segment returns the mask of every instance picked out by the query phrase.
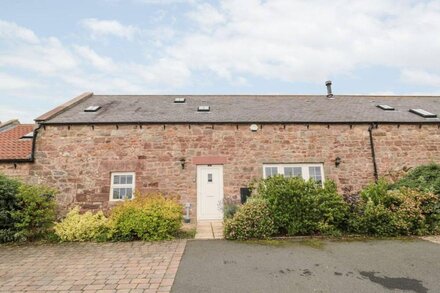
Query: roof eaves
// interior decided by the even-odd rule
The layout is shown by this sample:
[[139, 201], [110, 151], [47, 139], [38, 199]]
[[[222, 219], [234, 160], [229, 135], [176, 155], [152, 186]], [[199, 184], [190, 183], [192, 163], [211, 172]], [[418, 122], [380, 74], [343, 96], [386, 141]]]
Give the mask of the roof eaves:
[[289, 121], [261, 121], [257, 120], [253, 121], [219, 121], [215, 120], [211, 121], [153, 121], [155, 122], [147, 121], [92, 121], [88, 122], [86, 121], [56, 122], [44, 122], [41, 124], [48, 125], [58, 126], [67, 125], [127, 125], [166, 124], [348, 124], [346, 125], [355, 124], [402, 124], [440, 124], [440, 120], [432, 119], [425, 119], [427, 120], [419, 121], [397, 120], [396, 121], [380, 120], [372, 120], [370, 121], [366, 120], [362, 120], [356, 121], [352, 120], [342, 121], [338, 120], [332, 121]]
[[29, 163], [33, 162], [33, 159], [31, 158], [21, 158], [19, 159], [0, 159], [0, 163]]

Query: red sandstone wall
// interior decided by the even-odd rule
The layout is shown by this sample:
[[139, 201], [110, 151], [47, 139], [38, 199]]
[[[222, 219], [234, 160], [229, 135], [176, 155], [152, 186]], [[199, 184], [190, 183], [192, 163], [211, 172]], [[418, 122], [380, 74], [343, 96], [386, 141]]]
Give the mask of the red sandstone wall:
[[[98, 125], [93, 126], [48, 126], [40, 131], [37, 143], [36, 163], [31, 166], [30, 175], [32, 181], [52, 185], [60, 190], [59, 201], [66, 206], [76, 202], [87, 208], [107, 208], [109, 204], [110, 173], [118, 171], [136, 171], [136, 187], [141, 191], [161, 190], [165, 192], [180, 193], [183, 202], [193, 203], [192, 217], [196, 217], [196, 165], [192, 163], [194, 158], [202, 156], [220, 156], [225, 158], [224, 171], [224, 190], [226, 198], [239, 199], [239, 188], [247, 185], [252, 179], [262, 177], [262, 163], [285, 163], [324, 162], [325, 177], [336, 181], [341, 192], [350, 193], [358, 190], [373, 180], [373, 167], [368, 132], [368, 125], [309, 125], [265, 125], [256, 132], [251, 132], [248, 125], [209, 125], [150, 125], [141, 127], [132, 125]], [[384, 175], [390, 172], [432, 161], [440, 162], [440, 129], [435, 125], [425, 125], [421, 128], [415, 125], [379, 125], [378, 129], [373, 129], [379, 174]], [[335, 167], [334, 160], [338, 156], [343, 160], [339, 167]], [[179, 162], [183, 156], [186, 160], [186, 166], [183, 171]]]
[[440, 129], [438, 125], [380, 125], [374, 131], [374, 138], [377, 156], [377, 163], [380, 176], [387, 177], [393, 176], [403, 169], [409, 169], [415, 166], [432, 162], [440, 163]]
[[14, 165], [14, 163], [0, 163], [0, 174], [1, 174], [14, 178], [21, 180], [26, 181], [30, 180], [29, 174], [30, 166], [31, 168], [31, 163], [18, 163]]
[[[136, 187], [141, 191], [161, 190], [167, 192], [178, 192], [182, 197], [182, 202], [191, 202], [193, 206], [193, 216], [195, 216], [196, 192], [196, 165], [192, 163], [193, 158], [203, 156], [225, 156], [224, 173], [224, 187], [225, 197], [239, 200], [239, 188], [247, 186], [252, 179], [262, 177], [262, 163], [276, 163], [323, 162], [326, 178], [335, 180], [340, 187], [350, 190], [355, 190], [373, 180], [373, 171], [367, 126], [332, 125], [328, 129], [326, 125], [284, 125], [264, 125], [258, 132], [251, 132], [248, 125], [219, 125], [170, 125], [151, 125], [142, 127], [132, 126], [96, 125], [93, 130], [91, 126], [71, 126], [69, 130], [66, 126], [48, 127], [40, 133], [37, 146], [36, 163], [30, 173], [42, 182], [56, 186], [61, 192], [60, 202], [67, 204], [74, 202], [82, 203], [88, 208], [108, 208], [110, 177], [111, 171], [136, 171]], [[341, 156], [342, 163], [337, 169], [334, 164], [334, 159]], [[179, 162], [183, 156], [186, 160], [186, 167], [183, 171]]]

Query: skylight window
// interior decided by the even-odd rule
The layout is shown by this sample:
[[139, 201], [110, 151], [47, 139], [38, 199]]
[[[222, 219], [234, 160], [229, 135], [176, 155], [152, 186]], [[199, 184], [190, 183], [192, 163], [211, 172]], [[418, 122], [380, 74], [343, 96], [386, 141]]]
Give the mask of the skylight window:
[[388, 111], [394, 111], [395, 109], [394, 107], [384, 104], [380, 104], [378, 105], [377, 106], [377, 107], [383, 110]]
[[186, 98], [180, 97], [182, 98], [176, 98], [174, 99], [174, 103], [185, 103], [186, 102]]
[[423, 109], [410, 109], [409, 111], [420, 116], [424, 118], [436, 118], [437, 116], [437, 114], [434, 114]]
[[21, 139], [28, 139], [33, 138], [33, 133], [34, 135], [33, 131], [31, 132], [30, 132], [22, 136]]
[[98, 106], [91, 106], [87, 107], [84, 111], [85, 112], [96, 112], [102, 107]]
[[210, 110], [210, 106], [206, 106], [207, 105], [203, 106], [199, 106], [198, 109], [199, 112], [209, 112]]

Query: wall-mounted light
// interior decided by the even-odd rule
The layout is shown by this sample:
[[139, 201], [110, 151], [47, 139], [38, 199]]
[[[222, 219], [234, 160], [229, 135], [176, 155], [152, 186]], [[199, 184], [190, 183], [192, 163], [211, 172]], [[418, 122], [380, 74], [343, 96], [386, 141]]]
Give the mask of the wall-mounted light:
[[341, 163], [341, 158], [340, 157], [336, 157], [335, 160], [335, 166], [338, 167]]
[[256, 132], [259, 128], [257, 124], [252, 124], [251, 126], [250, 124], [250, 129], [252, 132]]
[[182, 158], [179, 159], [182, 170], [185, 169], [186, 159], [182, 157]]

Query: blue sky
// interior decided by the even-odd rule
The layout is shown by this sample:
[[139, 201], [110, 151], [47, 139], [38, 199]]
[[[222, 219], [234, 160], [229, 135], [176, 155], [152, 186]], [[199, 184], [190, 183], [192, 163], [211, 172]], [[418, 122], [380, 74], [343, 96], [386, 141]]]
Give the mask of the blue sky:
[[0, 6], [0, 122], [17, 117], [23, 122], [30, 122], [40, 114], [85, 91], [92, 91], [98, 94], [267, 94], [325, 94], [324, 81], [331, 78], [335, 94], [398, 94], [427, 95], [440, 94], [440, 1], [390, 0], [351, 1], [345, 0], [322, 0], [304, 1], [286, 0], [235, 0], [213, 1], [185, 0], [78, 0], [74, 1], [46, 0], [2, 0]]

